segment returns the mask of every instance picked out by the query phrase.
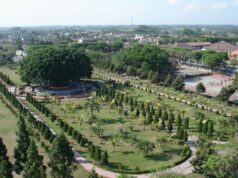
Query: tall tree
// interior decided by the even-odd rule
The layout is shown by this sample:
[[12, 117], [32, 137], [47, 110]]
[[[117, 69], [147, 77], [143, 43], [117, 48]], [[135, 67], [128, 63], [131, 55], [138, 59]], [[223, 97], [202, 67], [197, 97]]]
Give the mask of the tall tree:
[[4, 160], [1, 156], [0, 158], [0, 177], [3, 178], [12, 178], [12, 173], [10, 168], [9, 170], [8, 163], [5, 161], [7, 160]]
[[27, 160], [27, 150], [30, 144], [29, 132], [28, 131], [25, 124], [24, 118], [20, 116], [19, 119], [17, 126], [18, 124], [18, 130], [16, 134], [17, 136], [17, 145], [15, 149], [14, 150], [14, 157], [16, 161], [15, 162], [15, 167], [16, 165], [15, 172], [19, 174], [23, 169], [23, 167], [25, 163]]
[[204, 85], [202, 84], [204, 83], [199, 82], [196, 86], [196, 91], [198, 92], [202, 92], [200, 93], [206, 92], [206, 89]]
[[46, 178], [46, 172], [45, 174], [46, 168], [43, 163], [43, 156], [39, 155], [37, 148], [34, 141], [32, 140], [31, 139], [30, 145], [27, 151], [27, 159], [26, 163], [24, 167], [24, 172], [23, 177], [26, 178]]
[[177, 77], [176, 78], [172, 83], [173, 88], [176, 90], [183, 90], [183, 89], [185, 85], [184, 80], [183, 81], [182, 77], [179, 76]]
[[172, 119], [169, 119], [168, 122], [168, 126], [167, 127], [169, 132], [172, 132], [173, 128], [173, 126]]
[[7, 149], [3, 142], [1, 136], [0, 138], [0, 158], [1, 158], [6, 161], [7, 165], [8, 165], [8, 168], [10, 171], [12, 166], [9, 160], [9, 157], [7, 155]]
[[49, 165], [51, 169], [51, 174], [53, 178], [72, 178], [72, 172], [74, 160], [74, 154], [66, 138], [63, 134], [61, 134], [55, 138], [53, 142], [53, 146], [50, 155], [50, 160]]
[[88, 98], [84, 105], [84, 108], [85, 110], [90, 109], [91, 114], [91, 118], [92, 116], [93, 118], [94, 110], [97, 110], [99, 113], [100, 107], [100, 105], [97, 101], [95, 97], [91, 97], [93, 98]]
[[51, 46], [44, 45], [40, 46], [34, 46], [28, 49], [28, 54], [23, 60], [20, 66], [20, 73], [22, 80], [29, 84], [31, 83], [43, 85], [50, 84], [55, 86], [59, 86], [66, 85], [72, 80], [76, 81], [83, 77], [90, 77], [92, 73], [92, 68], [90, 60], [86, 55], [79, 51], [68, 46]]

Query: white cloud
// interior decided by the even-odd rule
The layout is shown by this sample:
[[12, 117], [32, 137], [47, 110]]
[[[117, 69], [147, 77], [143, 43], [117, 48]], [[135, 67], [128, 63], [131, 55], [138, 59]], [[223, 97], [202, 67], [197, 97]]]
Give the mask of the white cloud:
[[168, 3], [171, 5], [176, 5], [174, 4], [178, 3], [179, 0], [168, 0]]
[[188, 4], [184, 7], [184, 11], [189, 12], [194, 10], [195, 8], [195, 4]]
[[226, 3], [213, 3], [211, 7], [213, 9], [217, 10], [221, 10], [227, 8], [228, 4]]

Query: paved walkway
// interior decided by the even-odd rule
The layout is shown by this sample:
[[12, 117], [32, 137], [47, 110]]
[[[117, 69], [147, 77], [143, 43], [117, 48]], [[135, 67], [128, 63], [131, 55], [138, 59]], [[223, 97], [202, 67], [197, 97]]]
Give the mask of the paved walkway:
[[[145, 174], [137, 174], [133, 175], [134, 177], [139, 178], [144, 178], [157, 177], [157, 175], [163, 172], [172, 172], [181, 174], [186, 175], [190, 174], [195, 170], [190, 162], [196, 155], [196, 153], [195, 142], [198, 141], [198, 137], [196, 136], [190, 136], [187, 143], [192, 153], [190, 157], [184, 162], [179, 165], [176, 166], [161, 172]], [[116, 178], [118, 174], [119, 173], [117, 173], [100, 168], [94, 165], [90, 162], [85, 159], [79, 152], [74, 151], [75, 158], [78, 163], [86, 170], [89, 172], [94, 168], [95, 168], [95, 172], [100, 176], [104, 177], [105, 178]]]

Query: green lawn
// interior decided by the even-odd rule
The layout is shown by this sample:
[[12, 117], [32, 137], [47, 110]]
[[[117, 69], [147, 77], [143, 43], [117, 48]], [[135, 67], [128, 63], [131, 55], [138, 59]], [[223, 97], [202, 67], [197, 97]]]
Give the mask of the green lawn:
[[[130, 171], [134, 171], [136, 167], [139, 167], [140, 171], [147, 171], [153, 169], [160, 169], [164, 167], [170, 166], [181, 159], [180, 153], [183, 146], [177, 144], [176, 140], [168, 146], [167, 151], [162, 151], [160, 147], [156, 145], [156, 148], [152, 154], [148, 158], [144, 158], [130, 141], [126, 141], [121, 138], [116, 138], [116, 145], [114, 151], [113, 149], [110, 137], [113, 136], [118, 135], [120, 129], [130, 130], [129, 127], [133, 127], [132, 131], [131, 133], [142, 139], [155, 143], [157, 138], [163, 136], [167, 137], [171, 137], [169, 132], [164, 131], [160, 131], [158, 136], [156, 135], [156, 131], [151, 129], [150, 126], [146, 126], [145, 132], [140, 118], [134, 119], [130, 119], [124, 116], [119, 114], [117, 109], [110, 109], [109, 104], [102, 104], [101, 108], [99, 113], [95, 113], [104, 130], [103, 139], [101, 139], [96, 135], [91, 133], [91, 126], [93, 125], [88, 122], [88, 118], [90, 118], [90, 111], [80, 110], [74, 115], [76, 119], [77, 118], [83, 115], [84, 119], [81, 128], [79, 121], [73, 122], [72, 118], [72, 114], [64, 111], [64, 106], [68, 103], [72, 103], [79, 104], [83, 106], [85, 102], [85, 99], [74, 99], [67, 101], [62, 101], [61, 105], [57, 111], [57, 106], [48, 104], [48, 108], [53, 110], [56, 113], [71, 126], [79, 131], [96, 145], [98, 145], [107, 150], [110, 156], [109, 161], [111, 163], [110, 168], [117, 169], [121, 168], [124, 170]], [[90, 160], [89, 156], [85, 148], [78, 148], [83, 151], [82, 153]]]
[[[16, 135], [15, 135], [17, 128], [17, 121], [16, 117], [12, 114], [10, 110], [5, 107], [5, 106], [0, 99], [0, 137], [2, 137], [3, 141], [7, 148], [9, 158], [12, 163], [14, 162], [14, 156], [13, 158], [14, 152], [14, 148], [16, 145]], [[21, 176], [14, 174], [14, 178], [20, 178]]]
[[[17, 118], [12, 114], [10, 110], [5, 107], [5, 106], [0, 99], [0, 137], [2, 137], [3, 141], [7, 148], [9, 157], [11, 162], [14, 163], [14, 158], [13, 156], [14, 152], [14, 148], [16, 145], [16, 140], [17, 122]], [[49, 161], [48, 153], [41, 147], [40, 142], [46, 142], [41, 136], [41, 140], [35, 140], [38, 148], [39, 153], [44, 156], [44, 163], [46, 166]], [[74, 177], [76, 178], [80, 177], [81, 178], [87, 178], [89, 174], [79, 166], [77, 166], [77, 168], [73, 173]], [[13, 174], [14, 178], [21, 178], [22, 176], [23, 175], [18, 175], [14, 173]], [[48, 167], [47, 172], [47, 177], [50, 177], [50, 171]]]
[[195, 93], [190, 93], [190, 94], [183, 92], [179, 91], [175, 91], [175, 90], [171, 88], [165, 87], [155, 84], [151, 84], [151, 82], [147, 80], [135, 79], [131, 77], [127, 76], [122, 76], [114, 73], [110, 73], [94, 68], [94, 71], [97, 73], [103, 74], [107, 76], [111, 77], [115, 79], [118, 79], [122, 81], [129, 81], [134, 84], [139, 86], [147, 88], [170, 95], [176, 96], [182, 99], [186, 99], [194, 101], [201, 104], [206, 105], [210, 107], [218, 109], [228, 113], [236, 113], [237, 111], [237, 106], [229, 106], [220, 101], [214, 99], [208, 98], [199, 94]]
[[8, 66], [1, 66], [0, 68], [0, 72], [1, 72], [6, 75], [9, 76], [10, 79], [17, 85], [22, 85], [24, 84], [21, 80], [20, 78], [18, 68], [20, 67], [16, 66], [12, 67]]

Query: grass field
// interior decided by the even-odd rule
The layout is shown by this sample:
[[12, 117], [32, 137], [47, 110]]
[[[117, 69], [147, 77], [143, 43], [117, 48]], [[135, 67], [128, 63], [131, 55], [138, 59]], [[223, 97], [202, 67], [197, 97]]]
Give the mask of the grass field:
[[[0, 103], [0, 136], [3, 140], [3, 141], [7, 148], [9, 157], [11, 162], [14, 163], [14, 158], [13, 156], [14, 152], [14, 148], [16, 145], [16, 139], [17, 123], [17, 119], [15, 115], [13, 115], [9, 109], [5, 107], [1, 100]], [[41, 140], [35, 140], [38, 148], [39, 154], [40, 154], [44, 156], [44, 163], [46, 166], [49, 161], [48, 153], [42, 148], [40, 142], [45, 142], [45, 141], [41, 136]], [[89, 174], [79, 166], [78, 165], [76, 170], [74, 170], [73, 174], [75, 178], [87, 178]], [[14, 173], [13, 174], [14, 178], [21, 178], [22, 176], [23, 175], [18, 175]], [[47, 177], [51, 177], [49, 167], [47, 170]]]
[[20, 67], [16, 66], [11, 66], [13, 67], [9, 66], [0, 66], [0, 72], [1, 72], [6, 75], [9, 76], [10, 79], [17, 85], [22, 85], [25, 83], [23, 82], [22, 82], [20, 78], [18, 68]]
[[[119, 132], [120, 129], [125, 129], [130, 130], [131, 128], [133, 134], [142, 139], [155, 143], [158, 137], [170, 137], [169, 133], [165, 131], [161, 131], [157, 137], [156, 131], [151, 129], [150, 126], [146, 126], [145, 132], [141, 120], [138, 118], [133, 120], [119, 114], [117, 109], [110, 109], [107, 104], [102, 104], [101, 108], [99, 113], [95, 113], [104, 130], [103, 139], [101, 139], [97, 136], [91, 132], [92, 125], [89, 123], [90, 111], [80, 110], [73, 116], [77, 118], [83, 115], [84, 120], [81, 128], [79, 121], [72, 122], [72, 114], [64, 111], [64, 106], [68, 103], [72, 103], [79, 104], [82, 106], [84, 105], [85, 99], [76, 99], [68, 101], [63, 101], [57, 112], [57, 106], [49, 104], [47, 108], [51, 109], [60, 116], [63, 120], [67, 121], [69, 125], [78, 130], [85, 136], [95, 144], [100, 146], [108, 151], [110, 156], [111, 168], [117, 169], [121, 167], [123, 170], [132, 171], [137, 167], [138, 167], [140, 171], [144, 171], [154, 169], [160, 169], [164, 167], [170, 166], [181, 159], [180, 153], [183, 146], [176, 143], [176, 141], [170, 145], [166, 151], [162, 151], [160, 147], [156, 145], [156, 148], [152, 155], [145, 159], [132, 144], [120, 138], [116, 138], [116, 145], [113, 151], [111, 140], [111, 136], [115, 137]], [[83, 153], [86, 157], [90, 159], [88, 153], [84, 152]], [[81, 149], [82, 151], [86, 151], [87, 150]]]
[[[0, 103], [0, 136], [3, 140], [3, 143], [6, 145], [8, 153], [9, 158], [12, 163], [14, 162], [14, 158], [13, 156], [14, 152], [14, 148], [16, 145], [16, 135], [17, 125], [17, 121], [16, 117], [12, 114], [10, 110], [8, 110], [2, 102], [1, 100]], [[20, 178], [21, 176], [14, 174], [14, 178]]]
[[[228, 113], [236, 113], [237, 111], [237, 106], [230, 106], [220, 101], [216, 100], [212, 98], [208, 98], [199, 94], [195, 93], [187, 93], [179, 91], [175, 91], [174, 89], [168, 87], [164, 87], [160, 85], [154, 84], [147, 80], [136, 79], [132, 77], [128, 76], [124, 76], [113, 73], [110, 73], [94, 68], [94, 70], [96, 73], [103, 74], [109, 77], [123, 81], [129, 81], [134, 84], [139, 86], [147, 88], [170, 95], [176, 96], [182, 99], [186, 99], [191, 100], [200, 104], [206, 105], [210, 107], [218, 109]], [[93, 76], [96, 77], [98, 76]]]

